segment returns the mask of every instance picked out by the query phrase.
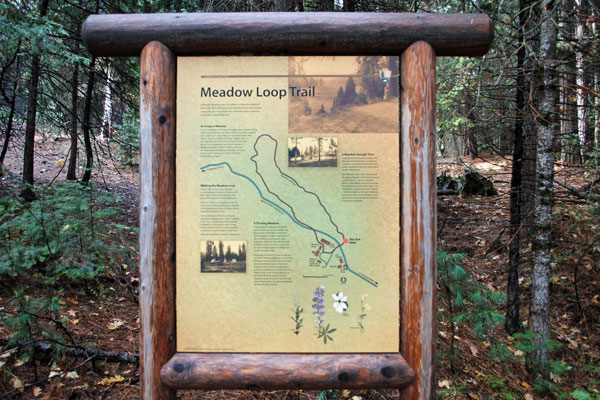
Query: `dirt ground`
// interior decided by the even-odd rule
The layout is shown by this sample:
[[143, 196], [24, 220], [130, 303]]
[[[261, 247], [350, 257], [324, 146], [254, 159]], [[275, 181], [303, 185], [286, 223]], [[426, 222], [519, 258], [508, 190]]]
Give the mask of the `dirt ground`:
[[[553, 377], [554, 383], [568, 394], [577, 388], [600, 391], [600, 289], [599, 270], [600, 250], [598, 224], [593, 222], [589, 212], [594, 207], [557, 186], [554, 222], [554, 254], [556, 262], [551, 273], [551, 316], [552, 338], [563, 345], [551, 355], [569, 364], [570, 370]], [[485, 156], [459, 164], [451, 160], [439, 160], [439, 172], [446, 170], [457, 176], [468, 166], [489, 177], [498, 191], [498, 196], [440, 196], [438, 200], [438, 234], [439, 248], [449, 252], [458, 252], [467, 254], [463, 267], [475, 281], [494, 291], [506, 292], [508, 244], [510, 162], [500, 156]], [[533, 383], [510, 340], [499, 326], [486, 341], [476, 340], [469, 326], [460, 323], [452, 335], [449, 320], [442, 317], [439, 323], [437, 385], [444, 398], [465, 399], [531, 399], [542, 398], [534, 391]], [[49, 367], [53, 360], [46, 355], [28, 365], [21, 365], [11, 354], [3, 353], [0, 357], [0, 398], [49, 399], [134, 399], [139, 397], [139, 368], [135, 363], [94, 361], [64, 356], [57, 360], [54, 371]], [[111, 265], [98, 280], [103, 289], [100, 293], [80, 285], [66, 285], [60, 294], [61, 314], [70, 321], [63, 326], [78, 344], [110, 351], [138, 354], [139, 328], [137, 293], [140, 273], [135, 266]], [[121, 196], [119, 220], [134, 227], [138, 222], [138, 176], [136, 170], [124, 170], [111, 160], [111, 146], [99, 141], [96, 145], [102, 168], [93, 175], [98, 184]], [[39, 137], [36, 149], [36, 182], [43, 184], [64, 180], [68, 141]], [[179, 399], [317, 399], [318, 392], [292, 391], [267, 392], [233, 391], [179, 392]], [[522, 320], [527, 321], [529, 299], [530, 248], [523, 245], [523, 263], [520, 280]], [[1, 185], [20, 176], [23, 144], [17, 139], [11, 147]], [[398, 399], [398, 392], [392, 390], [331, 392], [329, 398]], [[557, 175], [578, 188], [584, 185], [587, 178], [581, 169], [559, 165]], [[495, 360], [489, 356], [491, 338], [505, 345], [516, 356], [507, 360]], [[0, 311], [9, 313], [15, 309], [10, 285], [2, 284], [0, 288]], [[32, 290], [39, 294], [50, 293], [44, 284], [29, 277]], [[450, 305], [442, 295], [438, 303], [440, 315], [444, 316]], [[7, 327], [0, 326], [0, 343], [5, 343], [11, 333]], [[133, 234], [121, 246], [131, 246], [137, 239]], [[14, 390], [15, 376], [22, 381], [24, 388]], [[448, 355], [451, 343], [458, 347], [452, 359]]]
[[[397, 131], [399, 125], [398, 120], [398, 103], [381, 101], [370, 104], [347, 106], [340, 110], [330, 111], [331, 105], [323, 104], [319, 98], [315, 98], [310, 100], [313, 112], [309, 115], [305, 115], [302, 111], [303, 107], [302, 102], [290, 103], [289, 120], [289, 133], [388, 133]], [[318, 114], [322, 104], [326, 110], [326, 114]]]

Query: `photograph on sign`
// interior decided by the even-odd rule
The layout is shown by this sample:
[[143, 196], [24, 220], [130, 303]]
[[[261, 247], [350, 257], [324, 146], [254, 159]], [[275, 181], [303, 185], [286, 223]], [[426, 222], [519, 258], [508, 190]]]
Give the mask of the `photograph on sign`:
[[327, 353], [398, 352], [399, 344], [399, 119], [398, 57], [180, 57], [177, 61], [176, 242], [176, 280], [177, 352], [256, 352]]
[[[398, 57], [385, 57], [363, 56], [360, 57], [289, 57], [289, 84], [290, 88], [288, 129], [290, 133], [390, 133], [398, 130], [399, 118], [398, 106], [399, 90], [397, 73], [398, 67]], [[391, 68], [397, 71], [392, 79]]]

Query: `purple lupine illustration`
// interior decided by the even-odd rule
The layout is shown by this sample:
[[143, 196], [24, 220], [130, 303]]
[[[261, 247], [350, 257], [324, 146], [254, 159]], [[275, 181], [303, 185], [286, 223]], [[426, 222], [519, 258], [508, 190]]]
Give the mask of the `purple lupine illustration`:
[[315, 328], [318, 332], [317, 339], [322, 339], [326, 345], [328, 340], [333, 340], [330, 334], [336, 331], [336, 329], [330, 327], [330, 323], [324, 326], [325, 322], [324, 320], [325, 312], [324, 298], [325, 290], [325, 285], [323, 284], [315, 288], [313, 294], [314, 296], [312, 301], [313, 315], [316, 319], [314, 321], [316, 325]]
[[325, 309], [324, 300], [324, 293], [325, 285], [323, 284], [318, 286], [313, 293], [314, 296], [312, 300], [313, 315], [315, 318], [316, 329], [320, 330], [322, 325], [324, 322], [324, 314], [325, 316], [324, 307]]

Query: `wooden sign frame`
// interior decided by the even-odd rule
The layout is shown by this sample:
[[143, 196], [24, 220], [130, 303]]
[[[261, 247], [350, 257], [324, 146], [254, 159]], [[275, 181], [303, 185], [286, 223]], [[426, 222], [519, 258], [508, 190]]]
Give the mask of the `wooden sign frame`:
[[[487, 51], [492, 39], [490, 19], [482, 14], [285, 13], [95, 15], [88, 18], [83, 27], [83, 41], [95, 56], [138, 56], [141, 51], [140, 98], [141, 160], [140, 235], [140, 314], [141, 398], [146, 399], [175, 399], [178, 389], [263, 389], [402, 388], [401, 399], [431, 399], [435, 397], [434, 378], [436, 319], [435, 293], [436, 253], [435, 54], [451, 56], [483, 56]], [[401, 241], [400, 246], [400, 334], [401, 342], [397, 353], [350, 354], [176, 353], [175, 286], [175, 227], [176, 55], [260, 55], [401, 55], [400, 218]]]

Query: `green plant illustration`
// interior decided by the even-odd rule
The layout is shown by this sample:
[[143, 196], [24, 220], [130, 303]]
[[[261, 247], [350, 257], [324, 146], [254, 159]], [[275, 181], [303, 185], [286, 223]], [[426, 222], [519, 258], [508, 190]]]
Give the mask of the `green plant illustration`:
[[301, 318], [301, 314], [302, 314], [304, 310], [300, 307], [299, 303], [300, 303], [299, 295], [297, 293], [294, 297], [294, 303], [295, 309], [296, 310], [292, 309], [293, 314], [291, 318], [295, 323], [295, 328], [292, 332], [296, 335], [299, 335], [301, 327], [303, 326], [303, 318]]
[[330, 323], [329, 325], [328, 323], [326, 327], [321, 326], [319, 329], [318, 339], [322, 338], [324, 342], [326, 345], [328, 340], [333, 341], [333, 338], [329, 335], [336, 331], [336, 329], [330, 327]]
[[367, 312], [371, 310], [371, 306], [366, 302], [366, 300], [368, 296], [367, 294], [363, 294], [362, 296], [361, 294], [361, 301], [360, 305], [361, 313], [359, 314], [357, 324], [360, 329], [361, 333], [361, 334], [365, 332], [364, 321], [364, 320], [367, 316]]

